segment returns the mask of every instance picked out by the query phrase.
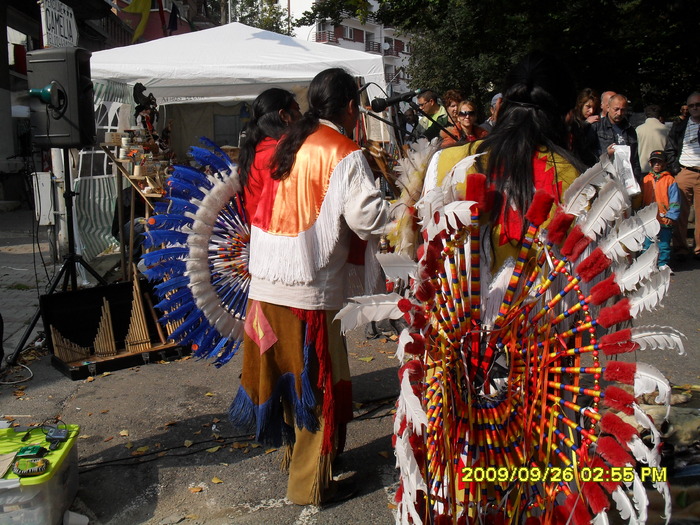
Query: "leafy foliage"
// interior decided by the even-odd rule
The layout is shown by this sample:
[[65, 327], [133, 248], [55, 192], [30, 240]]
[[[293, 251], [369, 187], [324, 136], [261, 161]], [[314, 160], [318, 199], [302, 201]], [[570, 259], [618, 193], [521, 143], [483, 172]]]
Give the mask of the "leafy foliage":
[[597, 91], [612, 90], [628, 95], [636, 110], [654, 102], [665, 106], [670, 116], [692, 91], [700, 86], [700, 58], [695, 41], [700, 15], [700, 3], [695, 0], [670, 0], [664, 3], [653, 0], [542, 0], [536, 3], [529, 0], [379, 0], [379, 9], [373, 10], [368, 0], [321, 0], [295, 24], [306, 25], [321, 17], [338, 23], [345, 18], [376, 19], [411, 36], [413, 50], [409, 70], [414, 88], [430, 88], [442, 92], [455, 87], [466, 94], [487, 100], [491, 92], [500, 91], [505, 72], [526, 53], [541, 48], [557, 55], [568, 65], [580, 88], [591, 87]]
[[228, 23], [228, 9], [231, 5], [230, 21], [236, 21], [254, 27], [282, 34], [293, 36], [292, 25], [286, 10], [274, 0], [232, 0], [229, 5], [228, 0], [208, 0], [205, 4], [207, 10], [212, 13], [220, 13], [221, 24]]

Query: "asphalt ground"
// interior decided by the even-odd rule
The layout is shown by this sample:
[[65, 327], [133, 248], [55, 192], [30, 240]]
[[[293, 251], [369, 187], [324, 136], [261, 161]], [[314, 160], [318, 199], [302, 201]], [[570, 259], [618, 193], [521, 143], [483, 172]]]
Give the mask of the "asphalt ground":
[[[78, 441], [79, 487], [72, 509], [89, 517], [91, 524], [291, 524], [393, 524], [392, 496], [398, 485], [391, 441], [393, 403], [398, 392], [397, 365], [394, 341], [386, 337], [368, 341], [361, 330], [350, 333], [348, 339], [356, 419], [349, 425], [346, 451], [340, 459], [338, 473], [355, 479], [360, 490], [356, 497], [332, 507], [299, 507], [285, 501], [286, 475], [278, 469], [282, 451], [257, 446], [248, 435], [242, 435], [229, 425], [226, 411], [239, 385], [241, 355], [219, 370], [207, 362], [185, 357], [160, 361], [157, 357], [150, 362], [80, 380], [71, 380], [51, 364], [51, 360], [35, 341], [43, 329], [40, 320], [19, 357], [28, 366], [4, 371], [0, 386], [0, 413], [22, 427], [59, 416], [64, 423], [81, 425]], [[11, 355], [38, 306], [38, 297], [61, 266], [50, 262], [45, 229], [33, 227], [32, 211], [18, 210], [0, 213], [0, 312], [5, 320], [4, 354]], [[663, 307], [636, 320], [636, 324], [671, 325], [687, 334], [686, 357], [669, 352], [640, 352], [625, 358], [643, 360], [658, 367], [674, 385], [686, 385], [684, 390], [693, 393], [700, 383], [700, 279], [700, 261], [692, 259], [674, 265], [675, 272]]]

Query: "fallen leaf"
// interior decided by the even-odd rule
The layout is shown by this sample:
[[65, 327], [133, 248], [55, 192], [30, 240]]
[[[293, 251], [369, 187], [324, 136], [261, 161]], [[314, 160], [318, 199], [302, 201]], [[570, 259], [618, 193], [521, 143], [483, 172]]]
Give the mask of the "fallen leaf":
[[105, 409], [107, 410], [103, 410], [99, 413], [104, 414], [105, 414], [109, 412], [109, 409]]
[[211, 392], [208, 392], [204, 395], [210, 397], [216, 396], [215, 395], [215, 394]]
[[249, 445], [251, 446], [249, 447], [254, 448], [260, 448], [262, 445], [258, 443], [253, 443]]
[[87, 377], [86, 381], [88, 382], [92, 382], [96, 379], [92, 376], [88, 376], [90, 377]]
[[149, 450], [149, 446], [143, 446], [136, 449], [136, 452], [142, 453], [142, 454], [148, 451]]
[[167, 452], [163, 451], [159, 453], [158, 452], [157, 457], [162, 457], [167, 455]]
[[[184, 516], [185, 519], [194, 520], [198, 519], [198, 515], [193, 514], [189, 514]], [[188, 357], [189, 359], [189, 356]]]
[[277, 448], [270, 448], [265, 451], [265, 454], [269, 454], [278, 450]]
[[216, 446], [206, 449], [207, 452], [212, 453], [216, 452], [222, 448], [221, 446]]
[[216, 477], [213, 477], [211, 481], [212, 483], [219, 484], [223, 483], [223, 482], [220, 478]]
[[388, 503], [387, 506], [388, 508], [393, 510], [397, 509], [397, 505], [396, 505], [392, 503]]
[[394, 334], [390, 336], [389, 339], [393, 341], [397, 341], [398, 340], [398, 336]]
[[92, 436], [88, 435], [83, 434], [78, 436], [78, 439], [86, 439], [91, 437]]
[[365, 357], [357, 358], [361, 361], [367, 362], [371, 362], [374, 358], [371, 356], [367, 357]]
[[102, 374], [104, 378], [104, 376], [107, 376], [111, 375], [111, 372], [105, 372]]
[[119, 435], [125, 437], [129, 436], [129, 431], [125, 429], [119, 432]]
[[379, 451], [378, 454], [383, 457], [385, 458], [389, 458], [390, 457], [390, 453], [386, 451]]
[[105, 437], [104, 442], [106, 442], [111, 441], [113, 438], [113, 436], [110, 436], [106, 438]]
[[132, 446], [134, 446], [132, 442], [129, 442], [125, 444], [125, 448], [130, 449], [134, 447]]
[[246, 448], [248, 445], [248, 443], [233, 443], [232, 446], [232, 448], [239, 449]]
[[184, 442], [184, 446], [187, 447], [191, 447], [193, 444], [194, 443], [190, 440], [185, 440]]
[[221, 419], [215, 418], [211, 421], [214, 423], [217, 423], [221, 421], [219, 420]]
[[198, 493], [203, 491], [203, 488], [201, 487], [191, 487], [190, 486], [189, 491], [193, 493]]
[[178, 423], [175, 421], [169, 421], [171, 422], [168, 422], [163, 426], [167, 427], [176, 425]]
[[194, 432], [195, 435], [199, 435], [201, 434], [201, 430]]

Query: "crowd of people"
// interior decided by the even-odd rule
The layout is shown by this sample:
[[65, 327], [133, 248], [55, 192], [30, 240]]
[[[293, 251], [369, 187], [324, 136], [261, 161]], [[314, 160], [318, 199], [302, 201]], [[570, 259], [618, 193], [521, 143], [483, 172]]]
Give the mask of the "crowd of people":
[[[308, 110], [302, 114], [293, 95], [281, 89], [266, 90], [255, 101], [238, 164], [251, 228], [249, 272], [251, 281], [247, 311], [241, 386], [229, 412], [235, 425], [254, 427], [258, 441], [288, 447], [283, 466], [289, 471], [287, 498], [298, 505], [318, 504], [350, 497], [355, 489], [333, 481], [333, 460], [344, 448], [345, 426], [352, 416], [351, 391], [347, 351], [334, 315], [351, 295], [373, 293], [382, 280], [373, 263], [378, 230], [388, 221], [388, 204], [376, 185], [362, 150], [349, 138], [359, 118], [360, 97], [355, 79], [342, 69], [329, 69], [314, 77], [308, 92]], [[478, 125], [479, 105], [454, 90], [444, 93], [442, 105], [434, 91], [422, 91], [417, 97], [418, 112], [411, 108], [405, 112], [406, 136], [441, 141], [442, 147], [430, 164], [438, 181], [459, 161], [472, 153], [483, 153], [470, 171], [484, 173], [502, 199], [487, 218], [495, 251], [494, 268], [516, 252], [522, 240], [523, 218], [537, 190], [545, 191], [557, 202], [574, 179], [604, 153], [614, 157], [617, 145], [630, 146], [630, 161], [646, 202], [659, 202], [660, 240], [668, 244], [675, 225], [675, 250], [687, 253], [686, 237], [689, 202], [700, 208], [700, 146], [697, 139], [700, 122], [700, 92], [689, 95], [686, 115], [682, 112], [670, 130], [663, 124], [657, 105], [646, 108], [647, 122], [635, 129], [628, 120], [628, 100], [624, 95], [605, 91], [600, 97], [589, 88], [578, 95], [556, 61], [545, 55], [532, 54], [509, 74], [503, 91], [492, 98], [487, 119]], [[700, 258], [700, 234], [695, 230], [695, 255]], [[670, 264], [669, 250], [662, 250], [661, 264]]]
[[[631, 122], [630, 102], [625, 95], [609, 90], [599, 95], [594, 89], [586, 88], [578, 93], [573, 107], [566, 112], [567, 142], [566, 148], [579, 167], [592, 167], [604, 152], [614, 159], [616, 146], [629, 146], [629, 162], [637, 182], [643, 189], [645, 203], [657, 202], [660, 208], [659, 219], [662, 224], [662, 251], [664, 255], [660, 260], [659, 265], [671, 265], [671, 250], [676, 261], [681, 261], [691, 255], [700, 260], [700, 230], [695, 228], [694, 245], [690, 248], [687, 237], [689, 217], [700, 216], [700, 147], [698, 143], [698, 127], [700, 123], [700, 93], [694, 91], [681, 107], [678, 115], [666, 121], [658, 104], [649, 104], [644, 109], [644, 122], [636, 127]], [[449, 90], [441, 97], [442, 105], [434, 91], [422, 91], [417, 98], [417, 105], [425, 115], [418, 119], [412, 107], [403, 113], [403, 131], [405, 139], [410, 142], [422, 137], [440, 142], [440, 149], [482, 140], [494, 131], [497, 122], [503, 119], [502, 111], [503, 95], [499, 92], [491, 98], [488, 118], [478, 125], [479, 108], [475, 100], [463, 97], [458, 90]]]

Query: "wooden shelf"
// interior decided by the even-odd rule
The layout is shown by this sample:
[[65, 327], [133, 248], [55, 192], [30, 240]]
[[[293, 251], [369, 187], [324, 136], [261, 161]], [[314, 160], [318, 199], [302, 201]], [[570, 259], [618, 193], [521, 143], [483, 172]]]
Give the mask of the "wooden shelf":
[[70, 362], [64, 362], [54, 354], [52, 357], [52, 365], [72, 380], [84, 379], [92, 375], [97, 375], [112, 371], [164, 361], [171, 361], [191, 354], [190, 346], [183, 346], [172, 343], [155, 344], [146, 350], [132, 353], [123, 350], [115, 356], [90, 356], [89, 359]]

